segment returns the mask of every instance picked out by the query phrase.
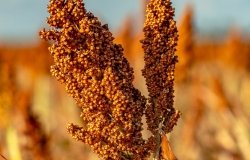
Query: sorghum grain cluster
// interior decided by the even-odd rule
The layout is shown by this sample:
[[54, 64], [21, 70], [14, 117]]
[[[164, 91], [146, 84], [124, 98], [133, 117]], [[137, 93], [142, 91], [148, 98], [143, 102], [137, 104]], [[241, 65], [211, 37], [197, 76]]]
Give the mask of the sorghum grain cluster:
[[81, 116], [86, 124], [83, 128], [72, 124], [68, 126], [68, 130], [75, 138], [89, 144], [103, 159], [141, 159], [149, 153], [144, 146], [145, 142], [142, 138], [142, 125], [141, 120], [144, 110], [146, 104], [146, 100], [137, 89], [132, 86], [133, 77], [133, 71], [128, 62], [123, 56], [123, 48], [119, 45], [113, 43], [114, 39], [108, 29], [108, 25], [101, 25], [100, 21], [91, 13], [87, 13], [81, 0], [51, 0], [48, 8], [50, 15], [48, 22], [52, 29], [48, 31], [43, 30], [40, 34], [43, 39], [55, 41], [49, 49], [54, 59], [55, 64], [51, 68], [52, 74], [61, 82], [65, 84], [67, 92], [74, 98], [82, 110]]
[[[146, 80], [146, 84], [148, 89], [149, 95], [149, 103], [146, 110], [146, 117], [149, 130], [155, 135], [159, 132], [159, 129], [166, 133], [170, 132], [176, 123], [179, 116], [179, 112], [175, 110], [173, 106], [174, 92], [174, 75], [175, 65], [177, 62], [177, 56], [175, 55], [178, 38], [176, 23], [173, 19], [174, 15], [174, 10], [171, 6], [170, 0], [151, 0], [147, 7], [147, 13], [143, 31], [144, 31], [144, 38], [142, 42], [145, 55], [144, 58], [145, 62], [145, 66], [142, 72]], [[160, 124], [162, 126], [159, 128]]]

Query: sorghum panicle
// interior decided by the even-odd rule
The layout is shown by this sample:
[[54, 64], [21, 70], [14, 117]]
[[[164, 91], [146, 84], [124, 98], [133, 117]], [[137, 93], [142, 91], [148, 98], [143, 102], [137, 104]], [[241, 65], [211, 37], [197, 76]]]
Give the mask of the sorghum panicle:
[[194, 46], [195, 46], [194, 39], [194, 33], [195, 33], [193, 21], [193, 9], [191, 6], [187, 6], [187, 7], [180, 21], [178, 29], [178, 33], [181, 35], [178, 41], [177, 52], [178, 57], [179, 55], [180, 60], [177, 65], [176, 68], [176, 72], [175, 72], [177, 76], [176, 82], [179, 83], [183, 81], [186, 81], [188, 76], [188, 69], [189, 71], [191, 67], [192, 69], [192, 64], [194, 64], [193, 60], [195, 59], [195, 55]]
[[82, 110], [82, 118], [86, 124], [83, 128], [70, 123], [68, 130], [76, 139], [88, 144], [104, 159], [144, 159], [148, 154], [148, 150], [145, 146], [145, 142], [142, 137], [142, 125], [141, 120], [146, 104], [146, 100], [137, 89], [134, 88], [132, 83], [133, 79], [133, 71], [128, 62], [123, 55], [123, 48], [119, 45], [113, 43], [114, 38], [106, 25], [101, 25], [100, 21], [91, 13], [87, 12], [84, 7], [82, 0], [51, 0], [48, 8], [50, 15], [47, 22], [51, 26], [51, 30], [46, 31], [44, 30], [39, 33], [43, 39], [53, 41], [53, 45], [49, 49], [54, 59], [54, 64], [51, 68], [52, 74], [61, 82], [65, 85], [67, 91], [76, 101]]
[[173, 106], [174, 92], [174, 75], [175, 65], [177, 62], [177, 56], [175, 55], [178, 36], [177, 32], [176, 23], [173, 18], [174, 16], [174, 9], [172, 8], [170, 0], [151, 0], [147, 6], [146, 15], [146, 20], [144, 26], [144, 38], [142, 41], [143, 47], [145, 54], [144, 58], [145, 62], [145, 66], [143, 70], [143, 75], [146, 79], [146, 84], [148, 89], [149, 95], [149, 103], [146, 110], [146, 118], [149, 130], [155, 135], [159, 134], [159, 129], [166, 133], [170, 132], [176, 123], [179, 116], [179, 112], [175, 110]]

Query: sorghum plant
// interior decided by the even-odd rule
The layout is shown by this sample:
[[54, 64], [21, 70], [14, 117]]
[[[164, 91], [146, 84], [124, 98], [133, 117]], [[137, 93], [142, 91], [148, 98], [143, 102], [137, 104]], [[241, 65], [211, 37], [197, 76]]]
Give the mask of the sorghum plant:
[[[174, 53], [177, 40], [177, 32], [175, 24], [173, 20], [174, 11], [169, 0], [153, 0], [149, 3], [147, 11], [147, 18], [144, 29], [145, 33], [145, 38], [142, 43], [146, 54], [145, 56], [146, 66], [143, 73], [146, 78], [150, 95], [149, 104], [147, 105], [146, 99], [133, 85], [133, 70], [123, 55], [123, 50], [122, 46], [113, 42], [114, 38], [109, 30], [107, 25], [102, 25], [98, 19], [91, 13], [86, 11], [82, 0], [50, 0], [48, 7], [50, 15], [47, 21], [51, 28], [49, 31], [42, 30], [40, 33], [41, 38], [54, 42], [49, 49], [54, 59], [54, 64], [51, 68], [51, 72], [60, 82], [64, 84], [68, 93], [74, 98], [78, 105], [82, 110], [81, 116], [86, 126], [81, 127], [73, 124], [68, 125], [68, 131], [74, 138], [83, 142], [91, 146], [96, 153], [103, 159], [136, 159], [140, 160], [149, 157], [151, 151], [155, 151], [161, 143], [161, 135], [171, 131], [179, 116], [179, 112], [175, 111], [173, 107], [173, 91], [174, 69], [177, 59]], [[145, 112], [149, 129], [153, 134], [149, 140], [142, 139], [142, 117]], [[158, 154], [161, 150], [157, 150]]]
[[147, 7], [146, 14], [146, 21], [144, 25], [144, 40], [142, 40], [143, 47], [145, 54], [144, 58], [145, 62], [145, 66], [143, 70], [143, 75], [146, 79], [146, 82], [149, 94], [149, 102], [146, 109], [146, 116], [148, 128], [153, 134], [153, 138], [158, 138], [160, 133], [167, 133], [171, 131], [173, 127], [176, 123], [180, 113], [173, 108], [174, 76], [175, 65], [177, 61], [177, 57], [175, 54], [178, 37], [176, 23], [173, 19], [174, 14], [174, 10], [171, 6], [170, 0], [151, 0]]
[[192, 65], [195, 58], [195, 53], [194, 49], [196, 44], [195, 43], [194, 39], [195, 33], [195, 29], [193, 19], [193, 9], [191, 6], [187, 6], [184, 13], [183, 14], [182, 19], [181, 19], [178, 27], [178, 31], [181, 36], [180, 37], [178, 43], [177, 51], [177, 55], [178, 55], [180, 60], [177, 66], [176, 65], [176, 70], [177, 80], [176, 78], [177, 83], [178, 83], [185, 80], [188, 76], [188, 69], [192, 68]]
[[22, 154], [22, 158], [28, 160], [34, 159], [39, 160], [51, 160], [51, 157], [49, 139], [45, 132], [43, 127], [36, 117], [32, 111], [32, 99], [30, 91], [28, 92], [19, 90], [19, 93], [15, 95], [16, 99], [16, 105], [14, 113], [15, 113], [14, 124], [17, 131], [17, 133], [19, 137], [19, 142], [20, 150]]
[[[7, 139], [9, 133], [5, 131], [10, 128], [14, 127], [16, 132], [18, 136], [18, 146], [17, 150], [20, 149], [22, 158], [27, 160], [31, 159], [42, 160], [51, 160], [49, 149], [49, 145], [48, 140], [41, 125], [37, 119], [37, 117], [33, 115], [32, 111], [31, 97], [31, 93], [27, 94], [19, 89], [22, 88], [18, 85], [17, 74], [17, 69], [14, 54], [8, 51], [8, 54], [0, 54], [0, 85], [1, 83], [0, 94], [0, 139], [1, 145], [8, 143], [5, 139]], [[15, 150], [8, 145], [3, 147], [5, 148], [7, 147], [11, 150]], [[19, 159], [13, 157], [10, 159]], [[12, 154], [9, 155], [11, 158]]]
[[[10, 58], [5, 57], [2, 55], [0, 55], [0, 85], [1, 83], [0, 92], [0, 130], [5, 128], [10, 124], [10, 120], [9, 122], [8, 118], [10, 116], [11, 108], [13, 105], [13, 99], [15, 91], [15, 87], [14, 89], [13, 84], [15, 82], [14, 77], [14, 66], [9, 59]], [[2, 131], [1, 135], [3, 133]]]

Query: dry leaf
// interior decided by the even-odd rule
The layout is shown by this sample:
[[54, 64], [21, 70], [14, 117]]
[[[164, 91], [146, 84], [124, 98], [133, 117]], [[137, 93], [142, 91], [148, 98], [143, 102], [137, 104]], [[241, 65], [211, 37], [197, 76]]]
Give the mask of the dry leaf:
[[169, 144], [169, 142], [165, 134], [163, 133], [161, 137], [162, 137], [161, 142], [161, 151], [162, 157], [166, 160], [177, 160], [177, 159], [174, 154]]

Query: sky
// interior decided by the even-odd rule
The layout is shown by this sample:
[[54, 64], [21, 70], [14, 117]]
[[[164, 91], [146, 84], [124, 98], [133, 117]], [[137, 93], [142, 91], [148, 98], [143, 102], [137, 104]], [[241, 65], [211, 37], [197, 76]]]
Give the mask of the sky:
[[[194, 6], [195, 20], [195, 24], [197, 29], [202, 32], [209, 32], [215, 30], [226, 30], [230, 27], [235, 26], [250, 32], [250, 0], [173, 0], [173, 4], [176, 10], [176, 20], [182, 15], [183, 10], [187, 4], [191, 4]], [[37, 37], [37, 31], [45, 25], [46, 17], [48, 16], [46, 8], [48, 0], [0, 0], [0, 40], [8, 39], [31, 38]], [[115, 31], [120, 27], [128, 15], [132, 16], [137, 21], [141, 16], [142, 10], [140, 5], [143, 0], [84, 0], [87, 9], [95, 13], [95, 15], [101, 18], [103, 22], [108, 23], [111, 29]]]

